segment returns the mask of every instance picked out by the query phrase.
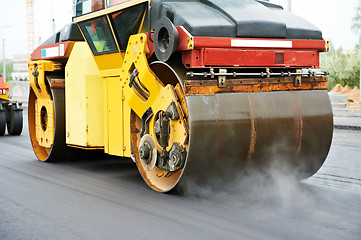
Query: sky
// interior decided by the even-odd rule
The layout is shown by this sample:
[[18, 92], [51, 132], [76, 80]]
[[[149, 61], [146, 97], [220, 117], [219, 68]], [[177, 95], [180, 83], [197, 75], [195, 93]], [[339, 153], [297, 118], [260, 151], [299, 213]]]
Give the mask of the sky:
[[[331, 41], [336, 48], [353, 49], [358, 40], [358, 36], [352, 32], [351, 26], [352, 24], [352, 19], [356, 12], [357, 0], [292, 0], [292, 12], [306, 19], [311, 22], [323, 31], [324, 38]], [[16, 54], [27, 54], [27, 33], [25, 0], [8, 0], [0, 9], [0, 39], [5, 39], [5, 52], [7, 58], [12, 58]], [[35, 4], [35, 21], [36, 45], [38, 45], [52, 35], [52, 19], [55, 19], [56, 30], [60, 30], [65, 24], [71, 22], [72, 12], [73, 0], [34, 0]], [[269, 1], [283, 6], [287, 10], [287, 0], [271, 0]], [[2, 58], [2, 40], [0, 43], [0, 58]], [[3, 4], [6, 0], [0, 0]]]
[[[11, 58], [16, 54], [27, 54], [27, 29], [25, 0], [7, 0], [6, 4], [2, 4], [0, 11], [0, 40], [5, 38], [5, 50], [7, 58]], [[72, 14], [73, 0], [32, 0], [35, 2], [34, 7], [34, 15], [35, 20], [34, 23], [36, 39], [36, 44], [37, 46], [51, 36], [53, 32], [52, 29], [52, 19], [55, 18], [55, 26], [56, 30], [60, 30], [65, 24], [72, 22]], [[1, 40], [0, 45], [1, 46], [0, 51], [1, 55], [0, 57], [2, 60], [3, 45]], [[2, 3], [6, 0], [0, 0]]]
[[[358, 4], [358, 0], [292, 0], [292, 12], [297, 15], [306, 19], [322, 30], [324, 38], [331, 41], [334, 44], [335, 48], [353, 49], [358, 41], [359, 37], [351, 29], [353, 17], [355, 16]], [[287, 0], [270, 0], [270, 2], [281, 5], [287, 10]]]

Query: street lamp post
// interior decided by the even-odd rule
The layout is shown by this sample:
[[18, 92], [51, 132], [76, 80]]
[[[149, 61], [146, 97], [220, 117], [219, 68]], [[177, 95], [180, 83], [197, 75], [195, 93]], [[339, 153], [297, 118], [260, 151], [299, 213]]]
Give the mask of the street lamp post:
[[3, 77], [5, 83], [6, 81], [6, 69], [5, 54], [5, 39], [3, 39]]
[[292, 0], [288, 0], [288, 11], [291, 12], [292, 12]]

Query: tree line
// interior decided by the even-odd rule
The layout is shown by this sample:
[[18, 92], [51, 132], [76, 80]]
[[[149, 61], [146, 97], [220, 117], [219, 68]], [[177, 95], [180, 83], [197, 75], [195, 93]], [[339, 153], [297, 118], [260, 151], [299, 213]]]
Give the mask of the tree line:
[[329, 73], [329, 91], [337, 84], [341, 84], [343, 86], [347, 85], [353, 88], [356, 86], [360, 89], [360, 49], [358, 45], [357, 45], [355, 50], [345, 50], [341, 48], [335, 49], [331, 43], [330, 47], [330, 51], [326, 53], [321, 53], [320, 61], [321, 69]]
[[355, 34], [360, 35], [360, 39], [359, 44], [356, 45], [354, 50], [345, 50], [341, 48], [335, 49], [331, 41], [330, 47], [330, 51], [327, 53], [322, 53], [320, 60], [321, 69], [325, 71], [329, 72], [329, 89], [332, 89], [336, 84], [347, 85], [353, 88], [356, 86], [360, 89], [360, 54], [361, 30], [361, 0], [358, 0], [358, 6], [356, 10], [356, 13], [353, 19], [353, 23], [352, 28]]
[[[6, 75], [7, 81], [10, 81], [14, 79], [12, 79], [13, 67], [13, 61], [9, 59], [6, 59], [5, 62], [6, 71]], [[0, 66], [0, 74], [3, 75], [3, 61], [2, 59]]]

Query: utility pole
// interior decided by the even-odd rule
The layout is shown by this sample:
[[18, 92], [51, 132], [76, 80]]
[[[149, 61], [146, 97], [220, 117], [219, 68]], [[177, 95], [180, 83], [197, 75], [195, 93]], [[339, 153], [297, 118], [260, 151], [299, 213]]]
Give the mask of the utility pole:
[[52, 33], [55, 34], [56, 30], [56, 25], [54, 17], [52, 20]]
[[[3, 78], [6, 83], [6, 63], [5, 48], [5, 39], [3, 39], [3, 71], [2, 75], [3, 73]], [[1, 25], [0, 28], [9, 28], [9, 26], [7, 25]]]
[[34, 8], [35, 0], [26, 0], [26, 4], [27, 18], [27, 37], [28, 51], [28, 55], [30, 59], [30, 55], [35, 48], [35, 27], [34, 12]]
[[291, 12], [292, 12], [292, 0], [288, 0], [288, 11]]
[[6, 81], [6, 65], [5, 50], [5, 39], [3, 39], [3, 77], [5, 83]]

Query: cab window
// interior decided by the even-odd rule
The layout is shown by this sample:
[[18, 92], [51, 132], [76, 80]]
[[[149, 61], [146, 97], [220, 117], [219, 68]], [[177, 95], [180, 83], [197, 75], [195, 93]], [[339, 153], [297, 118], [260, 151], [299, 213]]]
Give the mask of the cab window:
[[106, 17], [101, 17], [86, 21], [79, 23], [81, 29], [94, 55], [98, 55], [110, 53], [118, 52], [118, 50], [112, 34]]
[[109, 7], [113, 6], [126, 2], [131, 1], [129, 0], [108, 0], [107, 6]]
[[104, 9], [105, 5], [104, 4], [104, 0], [77, 0], [75, 4], [75, 17], [78, 17], [85, 14], [99, 10]]
[[147, 3], [143, 3], [117, 12], [110, 15], [111, 22], [116, 35], [120, 50], [124, 51], [127, 48], [128, 40], [130, 36], [138, 33], [147, 7]]

